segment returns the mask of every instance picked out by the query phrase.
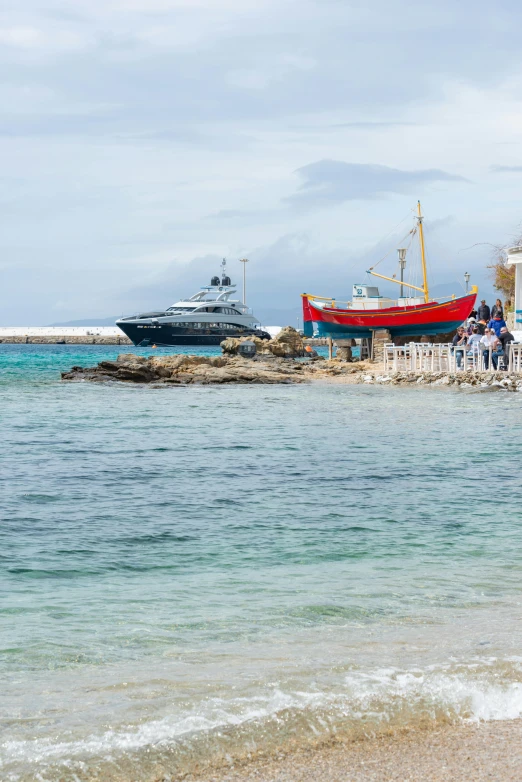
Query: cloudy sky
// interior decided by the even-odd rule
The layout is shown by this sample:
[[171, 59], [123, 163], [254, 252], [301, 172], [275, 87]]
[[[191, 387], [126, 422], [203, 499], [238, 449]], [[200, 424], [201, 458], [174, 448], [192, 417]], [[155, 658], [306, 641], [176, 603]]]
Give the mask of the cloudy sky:
[[416, 201], [420, 197], [425, 215], [432, 285], [461, 291], [465, 270], [489, 297], [493, 291], [485, 269], [492, 243], [509, 243], [522, 222], [522, 5], [514, 0], [410, 2], [403, 0], [111, 0], [5, 0], [0, 14], [1, 100], [0, 132], [1, 168], [0, 324], [27, 325], [117, 315], [169, 304], [183, 294], [190, 294], [216, 271], [221, 256], [228, 256], [232, 277], [239, 277], [238, 257], [249, 257], [249, 300], [260, 312], [299, 309], [299, 292], [347, 296], [371, 264], [393, 248], [385, 273], [395, 271], [395, 248], [409, 228]]

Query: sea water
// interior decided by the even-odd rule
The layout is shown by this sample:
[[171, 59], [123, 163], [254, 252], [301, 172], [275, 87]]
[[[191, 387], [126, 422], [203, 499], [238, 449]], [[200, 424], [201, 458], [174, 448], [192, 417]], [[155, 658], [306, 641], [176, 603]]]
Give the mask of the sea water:
[[522, 712], [521, 500], [520, 459], [522, 409], [519, 394], [473, 394], [444, 389], [375, 387], [319, 384], [286, 386], [165, 387], [60, 382], [60, 371], [117, 356], [118, 346], [0, 346], [1, 449], [0, 772], [1, 780], [153, 780], [323, 739], [335, 734], [350, 737], [408, 726], [518, 717]]

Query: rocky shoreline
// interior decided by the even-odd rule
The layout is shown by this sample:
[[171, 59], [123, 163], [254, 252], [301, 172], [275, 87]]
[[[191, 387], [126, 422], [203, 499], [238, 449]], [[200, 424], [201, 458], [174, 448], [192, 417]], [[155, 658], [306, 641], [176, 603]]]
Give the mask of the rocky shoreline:
[[454, 374], [441, 372], [399, 372], [386, 374], [381, 366], [358, 362], [350, 363], [337, 360], [328, 361], [319, 357], [306, 360], [287, 359], [269, 354], [246, 358], [236, 355], [210, 356], [197, 356], [183, 355], [142, 357], [132, 354], [122, 354], [114, 361], [102, 361], [96, 366], [87, 368], [76, 366], [61, 375], [64, 381], [117, 382], [145, 384], [186, 386], [192, 385], [253, 384], [298, 384], [317, 381], [356, 384], [401, 386], [448, 387], [474, 391], [522, 391], [522, 376], [501, 372], [483, 373], [467, 371]]
[[[179, 355], [155, 357], [143, 357], [131, 354], [122, 354], [114, 361], [103, 361], [94, 367], [86, 368], [75, 366], [68, 372], [62, 373], [62, 380], [74, 381], [83, 380], [96, 382], [113, 381], [175, 385], [198, 385], [234, 383], [250, 383], [265, 384], [305, 382], [315, 375], [337, 375], [342, 373], [342, 367], [332, 367], [319, 371], [319, 365], [332, 363], [317, 358], [306, 362], [269, 355], [257, 356], [253, 358], [244, 358], [240, 356], [201, 356]], [[346, 369], [354, 370], [346, 364]]]
[[353, 382], [380, 385], [407, 386], [422, 385], [420, 386], [450, 387], [475, 391], [522, 391], [522, 375], [508, 373], [503, 371], [487, 372], [461, 371], [457, 373], [437, 372], [421, 372], [417, 371], [388, 373], [366, 369], [361, 372]]
[[[231, 338], [221, 342], [222, 356], [200, 356], [179, 354], [143, 357], [131, 353], [119, 355], [115, 361], [102, 361], [95, 367], [74, 366], [69, 372], [62, 373], [62, 380], [100, 382], [115, 381], [131, 383], [180, 386], [222, 384], [287, 384], [319, 381], [352, 384], [447, 386], [475, 390], [489, 390], [522, 391], [522, 376], [508, 375], [502, 372], [490, 373], [461, 372], [454, 374], [439, 372], [405, 372], [385, 373], [383, 364], [346, 360], [343, 351], [337, 359], [326, 360], [305, 345], [301, 336], [293, 327], [286, 327], [270, 341], [257, 338]], [[245, 349], [254, 351], [255, 355], [245, 356]]]

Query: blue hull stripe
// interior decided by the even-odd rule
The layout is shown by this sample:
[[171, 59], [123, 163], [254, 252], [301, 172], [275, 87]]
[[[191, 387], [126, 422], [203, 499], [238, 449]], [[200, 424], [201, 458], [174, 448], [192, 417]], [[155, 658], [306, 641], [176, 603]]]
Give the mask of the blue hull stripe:
[[[344, 338], [354, 338], [359, 339], [372, 337], [372, 330], [355, 326], [351, 326], [322, 322], [314, 322], [314, 333], [317, 332], [321, 337]], [[411, 336], [434, 335], [450, 332], [454, 330], [463, 323], [460, 320], [458, 321], [449, 321], [421, 325], [405, 326], [389, 329], [392, 336]]]

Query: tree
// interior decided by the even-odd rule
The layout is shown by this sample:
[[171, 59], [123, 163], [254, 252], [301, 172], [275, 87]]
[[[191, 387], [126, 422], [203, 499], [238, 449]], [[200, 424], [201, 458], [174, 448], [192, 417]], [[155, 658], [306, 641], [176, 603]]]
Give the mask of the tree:
[[[487, 266], [491, 273], [491, 277], [495, 288], [504, 295], [506, 305], [506, 309], [511, 308], [515, 293], [515, 266], [509, 266], [506, 264], [507, 258], [507, 247], [493, 246], [492, 259], [492, 263]], [[522, 235], [515, 236], [509, 246], [515, 246], [522, 245]]]

